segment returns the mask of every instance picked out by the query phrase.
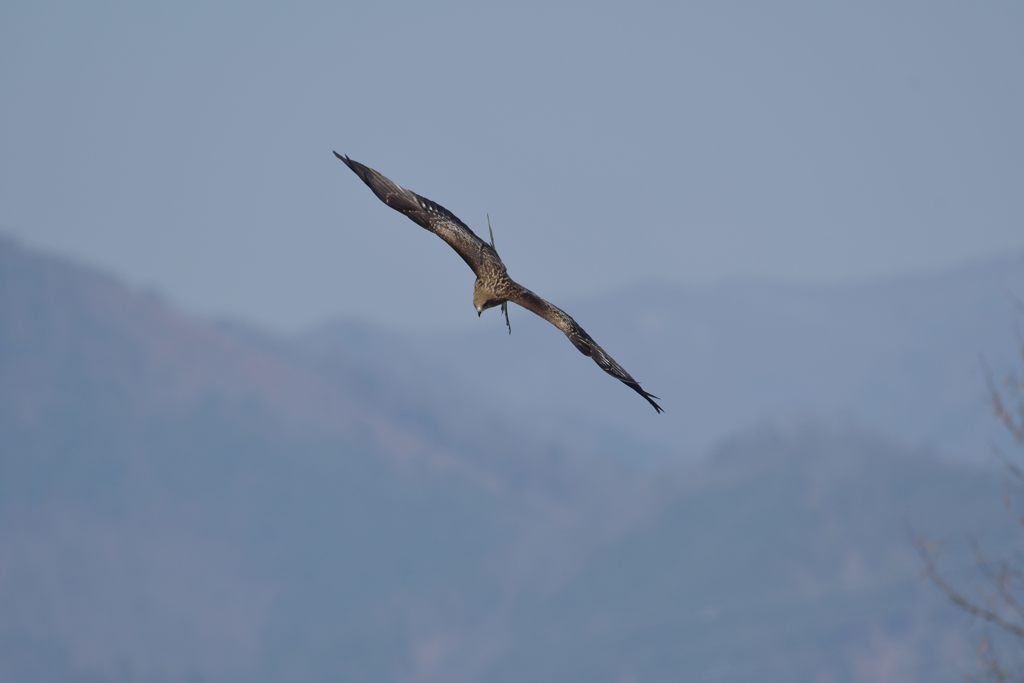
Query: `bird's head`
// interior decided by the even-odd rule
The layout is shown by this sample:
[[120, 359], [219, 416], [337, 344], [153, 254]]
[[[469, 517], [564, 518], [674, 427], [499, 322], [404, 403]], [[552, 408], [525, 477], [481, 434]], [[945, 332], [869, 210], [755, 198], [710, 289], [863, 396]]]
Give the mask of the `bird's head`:
[[493, 300], [488, 300], [480, 302], [474, 300], [474, 306], [478, 314], [478, 318], [482, 313], [483, 311], [496, 306], [500, 305], [502, 302], [499, 300], [495, 299]]
[[478, 279], [475, 284], [474, 290], [473, 305], [477, 312], [479, 317], [484, 310], [501, 304], [501, 300], [496, 297], [486, 286], [482, 285], [481, 281]]

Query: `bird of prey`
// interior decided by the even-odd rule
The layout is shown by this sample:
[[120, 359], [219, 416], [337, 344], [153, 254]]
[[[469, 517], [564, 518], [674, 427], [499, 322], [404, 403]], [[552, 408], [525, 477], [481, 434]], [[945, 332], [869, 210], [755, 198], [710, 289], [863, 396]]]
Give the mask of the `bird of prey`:
[[400, 186], [375, 170], [334, 151], [335, 156], [349, 167], [373, 192], [385, 204], [441, 238], [459, 254], [476, 275], [473, 303], [479, 317], [485, 309], [501, 305], [508, 326], [507, 302], [511, 301], [531, 311], [561, 330], [581, 353], [592, 358], [600, 368], [635, 391], [651, 404], [658, 413], [664, 411], [656, 401], [657, 397], [645, 391], [631, 375], [597, 344], [589, 334], [568, 314], [510, 278], [504, 264], [495, 250], [492, 230], [490, 243], [485, 242], [454, 214], [435, 202]]

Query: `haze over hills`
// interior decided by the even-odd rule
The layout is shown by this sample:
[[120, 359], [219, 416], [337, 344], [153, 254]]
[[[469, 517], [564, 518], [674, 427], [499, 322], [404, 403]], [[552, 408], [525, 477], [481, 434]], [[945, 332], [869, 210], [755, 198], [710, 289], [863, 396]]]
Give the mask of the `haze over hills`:
[[[441, 618], [449, 629], [473, 619], [533, 570], [518, 551], [522, 543], [542, 552], [561, 530], [574, 528], [590, 482], [602, 476], [600, 462], [565, 477], [564, 463], [523, 439], [476, 443], [476, 455], [434, 427], [430, 413], [403, 420], [401, 404], [390, 409], [365, 390], [366, 379], [334, 367], [328, 383], [299, 355], [272, 339], [190, 320], [152, 296], [129, 291], [101, 274], [1, 241], [0, 251], [0, 434], [3, 476], [0, 480], [0, 536], [5, 551], [0, 563], [0, 678], [28, 680], [133, 679], [268, 680], [329, 677], [339, 666], [397, 680], [412, 667], [416, 641]], [[353, 652], [334, 647], [341, 638]]]
[[[47, 256], [0, 238], [0, 645], [0, 679], [44, 681], [483, 680], [954, 681], [970, 660], [965, 621], [921, 581], [906, 528], [949, 540], [983, 529], [983, 540], [1002, 541], [1000, 487], [991, 472], [934, 457], [920, 442], [954, 444], [993, 432], [974, 364], [979, 345], [997, 360], [1013, 339], [1008, 290], [1019, 282], [1019, 258], [902, 282], [828, 291], [747, 285], [699, 291], [626, 292], [569, 308], [602, 344], [666, 400], [670, 413], [659, 417], [541, 322], [515, 310], [511, 340], [494, 317], [472, 332], [412, 339], [353, 324], [335, 324], [298, 339], [277, 338], [237, 324], [209, 324], [87, 268]], [[946, 564], [955, 575], [972, 563], [953, 543]], [[822, 418], [823, 427], [791, 428], [803, 417]]]
[[[740, 426], [821, 422], [869, 431], [913, 447], [924, 443], [950, 457], [976, 461], [988, 458], [991, 426], [987, 408], [982, 357], [996, 370], [1014, 358], [1013, 325], [1019, 313], [1014, 297], [1024, 297], [1024, 256], [1023, 252], [960, 268], [873, 283], [826, 287], [745, 282], [702, 288], [643, 286], [562, 305], [628, 370], [663, 400], [669, 415], [660, 420], [575, 351], [560, 332], [527, 311], [511, 306], [512, 337], [492, 312], [471, 328], [451, 334], [389, 336], [369, 326], [346, 322], [328, 324], [308, 336], [323, 350], [333, 341], [382, 371], [395, 362], [427, 392], [445, 382], [437, 377], [459, 377], [459, 385], [531, 427], [531, 432], [567, 448], [582, 441], [590, 449], [646, 456], [693, 459]], [[375, 355], [379, 343], [388, 353]]]

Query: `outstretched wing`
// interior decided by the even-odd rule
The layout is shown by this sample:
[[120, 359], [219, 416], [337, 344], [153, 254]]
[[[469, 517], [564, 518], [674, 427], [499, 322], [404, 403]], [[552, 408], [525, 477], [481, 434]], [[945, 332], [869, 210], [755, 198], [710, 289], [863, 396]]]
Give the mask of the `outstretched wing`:
[[602, 370], [614, 377], [639, 394], [652, 405], [659, 414], [664, 411], [656, 401], [658, 397], [646, 392], [632, 376], [596, 343], [584, 329], [568, 314], [526, 288], [521, 288], [520, 293], [509, 299], [542, 317], [563, 332], [580, 352], [592, 358]]
[[335, 156], [344, 163], [388, 206], [402, 213], [421, 226], [439, 236], [455, 250], [476, 274], [486, 260], [500, 260], [493, 248], [481, 239], [466, 225], [452, 213], [440, 205], [398, 185], [375, 170], [334, 151]]

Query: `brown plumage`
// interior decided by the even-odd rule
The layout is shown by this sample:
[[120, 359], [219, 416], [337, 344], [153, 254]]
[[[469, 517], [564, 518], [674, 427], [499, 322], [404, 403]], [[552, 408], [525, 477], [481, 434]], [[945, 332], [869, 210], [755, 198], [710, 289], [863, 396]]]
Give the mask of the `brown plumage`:
[[568, 314], [510, 278], [504, 264], [493, 246], [493, 233], [491, 245], [483, 241], [466, 225], [452, 213], [438, 204], [398, 185], [378, 172], [334, 151], [335, 156], [344, 163], [388, 206], [402, 213], [422, 227], [436, 234], [453, 248], [477, 275], [474, 290], [474, 305], [479, 315], [488, 308], [501, 305], [507, 316], [506, 303], [511, 301], [533, 312], [562, 331], [579, 351], [594, 360], [600, 368], [642, 396], [660, 413], [664, 409], [654, 400], [658, 398], [645, 391], [635, 379], [598, 345], [582, 327]]

